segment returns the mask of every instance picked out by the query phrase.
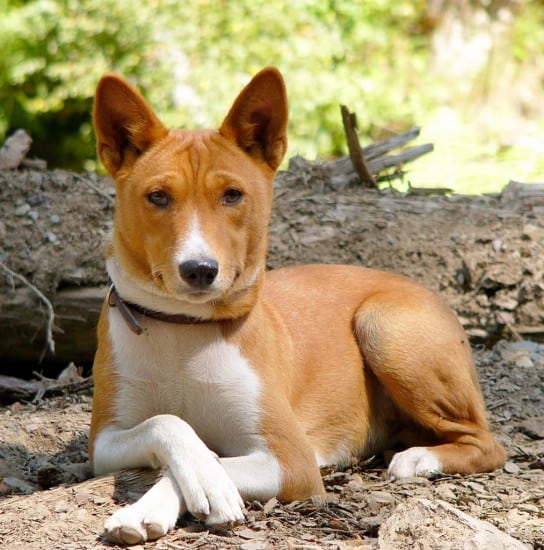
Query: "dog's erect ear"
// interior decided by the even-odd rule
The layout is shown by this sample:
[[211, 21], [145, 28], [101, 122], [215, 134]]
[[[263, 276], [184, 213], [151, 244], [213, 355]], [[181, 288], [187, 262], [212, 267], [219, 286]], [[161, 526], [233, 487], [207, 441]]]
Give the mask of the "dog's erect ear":
[[129, 168], [141, 154], [147, 150], [152, 144], [166, 135], [167, 130], [160, 121], [138, 91], [121, 78], [115, 75], [106, 75], [100, 80], [96, 91], [94, 109], [94, 122], [97, 140], [97, 148], [100, 159], [110, 174], [115, 177], [121, 169]]
[[280, 73], [277, 69], [269, 67], [260, 71], [241, 92], [234, 103], [219, 130], [224, 137], [234, 141], [251, 156], [267, 163], [274, 171], [278, 168], [284, 156], [287, 146], [287, 100], [284, 82]]

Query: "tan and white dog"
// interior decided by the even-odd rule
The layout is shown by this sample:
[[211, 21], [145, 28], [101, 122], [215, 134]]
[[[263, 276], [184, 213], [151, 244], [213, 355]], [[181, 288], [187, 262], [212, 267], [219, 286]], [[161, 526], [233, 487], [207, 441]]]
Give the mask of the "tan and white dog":
[[272, 202], [274, 176], [286, 150], [287, 98], [279, 71], [269, 67], [258, 73], [239, 95], [219, 130], [199, 131], [167, 130], [137, 91], [117, 76], [107, 75], [98, 84], [94, 116], [100, 159], [116, 181], [117, 203], [112, 241], [107, 251], [107, 269], [113, 285], [101, 313], [94, 370], [95, 389], [89, 450], [96, 475], [131, 467], [165, 467], [164, 476], [137, 502], [119, 510], [105, 522], [106, 536], [113, 541], [130, 544], [161, 537], [186, 510], [210, 524], [226, 524], [243, 520], [243, 499], [266, 500], [274, 496], [284, 501], [325, 494], [319, 467], [349, 463], [352, 458], [368, 456], [400, 443], [407, 449], [394, 455], [387, 473], [394, 479], [434, 472], [465, 474], [492, 470], [504, 464], [505, 453], [490, 433], [467, 338], [451, 310], [432, 292], [403, 277], [359, 267], [313, 265], [265, 272], [268, 225]]

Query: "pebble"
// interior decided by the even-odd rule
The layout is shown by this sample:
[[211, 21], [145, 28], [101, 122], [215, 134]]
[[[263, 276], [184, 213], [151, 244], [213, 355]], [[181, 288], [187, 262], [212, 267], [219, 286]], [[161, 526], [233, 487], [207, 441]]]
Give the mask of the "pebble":
[[539, 507], [533, 504], [527, 503], [526, 504], [522, 504], [518, 505], [518, 507], [520, 511], [538, 514], [540, 511]]
[[31, 171], [28, 176], [28, 182], [29, 184], [32, 188], [39, 189], [43, 181], [43, 174], [37, 171]]
[[441, 485], [437, 486], [434, 492], [437, 497], [444, 500], [451, 501], [456, 501], [457, 499], [456, 495], [452, 489], [446, 483]]
[[492, 241], [492, 247], [494, 251], [499, 252], [503, 247], [503, 243], [501, 239], [500, 239], [497, 238]]
[[23, 216], [29, 213], [31, 209], [30, 205], [26, 203], [21, 204], [23, 205], [18, 206], [15, 210], [15, 215], [19, 217]]
[[537, 417], [532, 417], [528, 418], [519, 424], [519, 429], [529, 437], [534, 440], [544, 440], [544, 414]]
[[371, 491], [370, 497], [376, 502], [382, 504], [388, 504], [396, 502], [396, 497], [389, 492], [381, 491]]
[[54, 214], [49, 217], [50, 224], [56, 224], [60, 223], [60, 217], [56, 214]]
[[532, 224], [526, 224], [522, 230], [522, 238], [529, 240], [537, 241], [541, 240], [544, 236], [544, 229], [536, 225]]
[[508, 461], [509, 462], [506, 462], [503, 468], [503, 470], [507, 473], [516, 475], [520, 473], [521, 470], [520, 470], [519, 466], [512, 462]]
[[46, 234], [46, 236], [47, 240], [51, 243], [55, 243], [58, 240], [56, 234], [50, 231], [49, 230]]
[[534, 364], [530, 357], [525, 355], [516, 360], [515, 365], [520, 368], [530, 368], [534, 367]]
[[25, 201], [33, 207], [34, 207], [42, 205], [45, 201], [45, 197], [41, 194], [36, 194], [28, 197]]
[[28, 217], [34, 221], [38, 221], [37, 220], [39, 217], [39, 213], [35, 210], [30, 210], [28, 213]]

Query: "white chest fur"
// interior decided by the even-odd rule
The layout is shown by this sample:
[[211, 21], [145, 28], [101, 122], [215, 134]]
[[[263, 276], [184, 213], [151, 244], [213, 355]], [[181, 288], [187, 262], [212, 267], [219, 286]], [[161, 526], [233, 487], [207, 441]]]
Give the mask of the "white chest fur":
[[110, 333], [114, 355], [115, 369], [118, 379], [115, 407], [119, 427], [128, 428], [158, 414], [174, 414], [189, 423], [208, 447], [223, 456], [236, 456], [262, 447], [263, 442], [258, 433], [260, 414], [259, 406], [261, 387], [260, 380], [246, 358], [242, 356], [238, 347], [225, 341], [218, 327], [211, 325], [186, 326], [139, 318], [144, 329], [141, 335], [132, 334], [117, 309], [111, 309], [109, 313]]

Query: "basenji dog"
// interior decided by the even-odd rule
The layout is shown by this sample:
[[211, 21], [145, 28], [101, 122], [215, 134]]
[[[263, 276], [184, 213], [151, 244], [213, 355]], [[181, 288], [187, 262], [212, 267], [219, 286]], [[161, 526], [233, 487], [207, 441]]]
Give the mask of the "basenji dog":
[[160, 537], [174, 527], [179, 516], [187, 511], [211, 525], [233, 524], [244, 519], [244, 500], [292, 500], [325, 495], [319, 467], [349, 464], [354, 457], [366, 457], [401, 444], [388, 467], [389, 477], [397, 479], [437, 472], [466, 474], [494, 470], [505, 462], [505, 453], [490, 432], [467, 337], [452, 311], [435, 294], [407, 278], [361, 267], [314, 265], [264, 271], [275, 173], [286, 152], [287, 101], [283, 78], [275, 68], [267, 68], [258, 73], [240, 93], [218, 130], [167, 130], [137, 90], [116, 75], [104, 75], [97, 87], [94, 115], [99, 157], [116, 182], [116, 212], [106, 260], [111, 286], [99, 319], [89, 454], [96, 474], [137, 467], [165, 468], [158, 482], [136, 502], [115, 512], [105, 523], [105, 534], [112, 542], [132, 544]]

